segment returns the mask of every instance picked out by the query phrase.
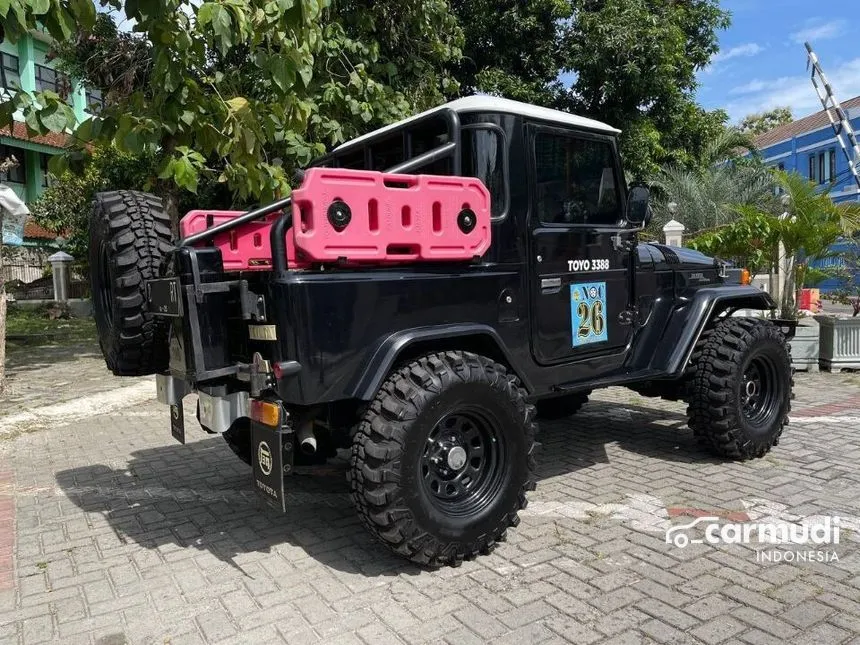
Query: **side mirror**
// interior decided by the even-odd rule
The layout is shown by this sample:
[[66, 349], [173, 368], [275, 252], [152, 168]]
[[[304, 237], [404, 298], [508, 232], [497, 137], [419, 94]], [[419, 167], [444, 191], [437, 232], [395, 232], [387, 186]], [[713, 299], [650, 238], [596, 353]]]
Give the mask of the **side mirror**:
[[652, 214], [649, 204], [650, 198], [650, 191], [646, 186], [636, 185], [630, 188], [628, 195], [626, 209], [626, 217], [627, 221], [635, 225], [645, 227], [650, 222]]

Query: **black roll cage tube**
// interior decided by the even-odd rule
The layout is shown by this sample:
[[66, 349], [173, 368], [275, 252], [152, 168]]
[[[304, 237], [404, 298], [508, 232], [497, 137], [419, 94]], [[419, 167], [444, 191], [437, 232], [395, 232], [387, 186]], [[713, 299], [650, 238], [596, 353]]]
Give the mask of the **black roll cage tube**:
[[[183, 247], [211, 240], [216, 235], [228, 231], [276, 212], [283, 211], [282, 215], [274, 222], [270, 234], [270, 244], [272, 252], [272, 270], [276, 277], [284, 274], [287, 270], [286, 245], [286, 231], [292, 223], [292, 212], [289, 208], [292, 203], [292, 197], [287, 197], [262, 207], [246, 212], [235, 218], [179, 240], [176, 246]], [[448, 130], [448, 142], [383, 171], [387, 173], [409, 173], [447, 157], [452, 157], [452, 172], [456, 176], [461, 174], [460, 135], [461, 129], [459, 115], [450, 108], [432, 112], [422, 117], [414, 119], [407, 125], [412, 126], [441, 117], [445, 119]], [[353, 144], [349, 142], [340, 147], [345, 148], [365, 148], [392, 134], [391, 130], [383, 130]], [[334, 153], [330, 153], [313, 161], [310, 166], [321, 166], [335, 158]], [[403, 135], [407, 150], [411, 150], [410, 132], [404, 130]]]

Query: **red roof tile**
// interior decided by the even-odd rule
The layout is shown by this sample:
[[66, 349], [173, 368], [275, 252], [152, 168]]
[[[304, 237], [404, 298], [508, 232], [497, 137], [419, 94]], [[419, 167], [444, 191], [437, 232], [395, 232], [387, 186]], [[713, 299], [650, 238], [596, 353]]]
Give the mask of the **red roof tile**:
[[63, 133], [49, 133], [45, 135], [37, 135], [29, 136], [25, 124], [15, 121], [11, 133], [9, 127], [0, 128], [0, 135], [13, 137], [12, 138], [58, 148], [64, 147], [67, 139], [67, 135]]
[[[755, 145], [759, 149], [763, 149], [777, 143], [829, 125], [829, 120], [825, 112], [822, 110], [813, 114], [777, 127], [754, 138]], [[841, 103], [844, 110], [860, 107], [860, 95]]]
[[59, 236], [56, 234], [51, 232], [39, 225], [34, 220], [30, 220], [25, 223], [24, 234], [24, 239], [41, 239], [54, 240]]

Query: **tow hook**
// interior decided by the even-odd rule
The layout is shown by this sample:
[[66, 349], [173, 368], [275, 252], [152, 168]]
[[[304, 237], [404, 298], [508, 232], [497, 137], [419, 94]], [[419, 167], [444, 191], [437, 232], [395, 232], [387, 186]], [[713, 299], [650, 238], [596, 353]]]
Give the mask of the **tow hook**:
[[255, 352], [253, 356], [252, 363], [248, 366], [249, 386], [251, 397], [259, 397], [263, 390], [268, 389], [271, 385], [273, 371], [270, 362], [262, 357], [259, 352]]

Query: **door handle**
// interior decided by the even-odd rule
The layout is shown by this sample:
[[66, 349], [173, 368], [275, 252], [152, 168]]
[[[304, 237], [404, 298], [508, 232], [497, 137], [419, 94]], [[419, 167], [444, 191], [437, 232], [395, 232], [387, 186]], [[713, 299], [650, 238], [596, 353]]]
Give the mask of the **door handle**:
[[561, 286], [561, 278], [545, 278], [541, 280], [541, 291], [558, 290]]

